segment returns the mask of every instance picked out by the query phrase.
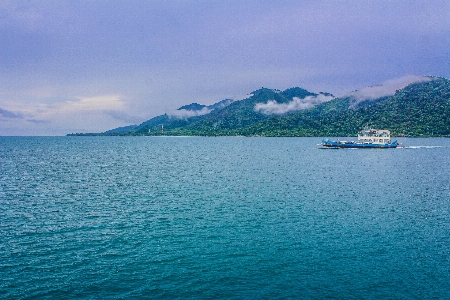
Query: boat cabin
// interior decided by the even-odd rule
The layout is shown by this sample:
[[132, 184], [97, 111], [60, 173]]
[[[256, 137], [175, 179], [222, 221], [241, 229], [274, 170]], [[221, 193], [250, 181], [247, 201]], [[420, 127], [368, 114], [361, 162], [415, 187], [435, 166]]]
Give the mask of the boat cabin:
[[370, 144], [389, 144], [391, 143], [390, 138], [390, 132], [391, 131], [387, 130], [365, 129], [364, 130], [360, 130], [358, 133], [358, 141], [359, 143]]

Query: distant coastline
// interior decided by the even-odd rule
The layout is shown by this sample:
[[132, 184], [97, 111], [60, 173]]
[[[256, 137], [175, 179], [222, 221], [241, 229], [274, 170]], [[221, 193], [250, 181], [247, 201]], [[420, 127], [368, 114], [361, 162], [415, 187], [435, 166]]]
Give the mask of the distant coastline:
[[248, 98], [237, 101], [227, 99], [210, 106], [194, 103], [180, 107], [175, 115], [164, 114], [148, 120], [138, 125], [131, 125], [110, 130], [100, 133], [72, 133], [67, 136], [246, 136], [289, 137], [326, 137], [355, 136], [355, 132], [369, 125], [375, 128], [385, 128], [391, 131], [392, 136], [405, 137], [450, 137], [450, 80], [440, 77], [424, 77], [420, 81], [408, 85], [389, 97], [380, 93], [376, 96], [373, 90], [355, 91], [343, 97], [336, 98], [330, 93], [313, 93], [298, 87], [292, 88], [282, 91], [274, 89], [262, 88], [249, 94]]

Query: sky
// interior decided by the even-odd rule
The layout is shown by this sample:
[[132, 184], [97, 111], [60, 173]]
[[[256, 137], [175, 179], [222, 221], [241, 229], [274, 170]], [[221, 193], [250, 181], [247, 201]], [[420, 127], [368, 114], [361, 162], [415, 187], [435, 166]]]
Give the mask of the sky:
[[0, 136], [23, 136], [62, 135], [79, 132], [101, 132], [117, 127], [140, 123], [158, 115], [174, 112], [177, 108], [193, 102], [210, 105], [224, 99], [243, 99], [248, 94], [262, 87], [284, 90], [291, 87], [300, 87], [314, 93], [327, 92], [337, 96], [384, 83], [400, 82], [407, 78], [428, 75], [450, 78], [450, 0], [339, 0], [268, 0], [264, 1], [244, 0], [171, 0], [161, 1], [117, 0], [76, 1], [52, 0], [42, 1], [1, 0], [0, 5]]

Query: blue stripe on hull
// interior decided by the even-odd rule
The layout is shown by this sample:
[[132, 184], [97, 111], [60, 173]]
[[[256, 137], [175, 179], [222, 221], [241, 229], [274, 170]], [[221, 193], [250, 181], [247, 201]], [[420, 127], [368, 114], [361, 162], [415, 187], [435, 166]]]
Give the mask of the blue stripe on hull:
[[396, 148], [397, 146], [397, 144], [380, 144], [376, 145], [372, 144], [351, 144], [349, 145], [344, 144], [337, 146], [340, 148]]
[[396, 140], [392, 143], [388, 144], [373, 144], [353, 143], [341, 143], [329, 140], [323, 140], [321, 146], [325, 148], [331, 148], [335, 149], [342, 148], [370, 148], [368, 149], [375, 148], [396, 148], [398, 144]]

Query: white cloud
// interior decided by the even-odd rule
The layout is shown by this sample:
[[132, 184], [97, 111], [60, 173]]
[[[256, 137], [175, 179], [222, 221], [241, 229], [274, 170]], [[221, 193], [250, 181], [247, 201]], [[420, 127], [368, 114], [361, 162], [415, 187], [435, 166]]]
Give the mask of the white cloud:
[[126, 124], [127, 115], [120, 115], [120, 113], [126, 110], [126, 104], [119, 95], [103, 95], [92, 97], [81, 97], [75, 100], [68, 101], [50, 104], [46, 103], [28, 103], [9, 101], [2, 104], [1, 113], [4, 118], [0, 118], [0, 127], [4, 128], [9, 134], [18, 135], [40, 134], [45, 135], [51, 134], [62, 135], [72, 132], [101, 132], [112, 128], [117, 127], [117, 119], [121, 118], [122, 125]]
[[266, 103], [256, 103], [254, 110], [258, 112], [261, 112], [265, 114], [284, 114], [288, 112], [302, 110], [310, 108], [321, 103], [329, 101], [335, 98], [332, 95], [320, 94], [316, 96], [309, 96], [304, 98], [300, 98], [294, 97], [292, 101], [288, 103], [278, 103], [273, 100]]
[[102, 96], [90, 97], [84, 98], [80, 98], [75, 101], [67, 101], [59, 105], [56, 105], [54, 108], [60, 112], [65, 111], [84, 111], [89, 110], [87, 111], [98, 110], [119, 110], [124, 108], [124, 104], [120, 96], [116, 95], [106, 95]]
[[252, 96], [254, 94], [246, 94], [245, 96], [241, 96], [235, 97], [232, 99], [225, 99], [219, 102], [209, 106], [206, 106], [199, 110], [180, 109], [173, 111], [169, 112], [168, 115], [178, 118], [187, 118], [191, 117], [204, 115], [209, 114], [212, 110], [216, 109], [220, 109], [231, 104], [232, 103], [236, 101], [240, 101], [248, 98]]
[[350, 107], [354, 107], [363, 101], [379, 99], [380, 98], [394, 95], [396, 91], [414, 83], [424, 82], [432, 80], [432, 77], [420, 76], [407, 76], [395, 79], [386, 81], [379, 85], [367, 87], [360, 90], [353, 91], [341, 97], [350, 97], [354, 99]]
[[87, 97], [80, 97], [75, 100], [68, 100], [63, 102], [59, 102], [51, 104], [47, 103], [32, 103], [28, 102], [6, 101], [4, 109], [27, 115], [44, 116], [74, 112], [91, 111], [116, 110], [122, 110], [126, 106], [120, 95], [101, 95], [103, 96]]
[[173, 111], [174, 112], [169, 113], [169, 115], [178, 118], [188, 118], [190, 117], [204, 115], [209, 113], [213, 110], [207, 107], [205, 107], [200, 110], [185, 110], [185, 109]]

